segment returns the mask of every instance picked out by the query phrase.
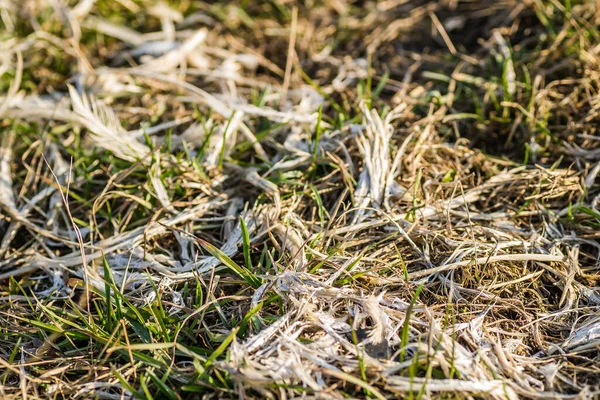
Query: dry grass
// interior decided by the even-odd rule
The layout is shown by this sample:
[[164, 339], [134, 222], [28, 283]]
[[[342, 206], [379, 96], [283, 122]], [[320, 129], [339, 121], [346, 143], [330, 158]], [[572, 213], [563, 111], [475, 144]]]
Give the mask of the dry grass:
[[600, 140], [596, 133], [599, 120], [600, 12], [591, 1], [437, 1], [175, 2], [169, 5], [149, 0], [20, 2], [0, 1], [0, 280], [0, 397], [5, 398], [436, 398], [591, 398], [600, 396], [600, 325], [599, 262]]

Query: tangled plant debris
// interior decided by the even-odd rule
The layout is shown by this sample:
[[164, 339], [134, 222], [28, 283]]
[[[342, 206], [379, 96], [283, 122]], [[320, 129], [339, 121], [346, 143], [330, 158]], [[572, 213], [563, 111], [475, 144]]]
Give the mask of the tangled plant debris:
[[600, 395], [599, 314], [600, 141], [597, 136], [600, 51], [596, 2], [489, 0], [476, 1], [166, 2], [150, 0], [0, 2], [0, 397], [5, 398], [433, 398], [592, 398]]

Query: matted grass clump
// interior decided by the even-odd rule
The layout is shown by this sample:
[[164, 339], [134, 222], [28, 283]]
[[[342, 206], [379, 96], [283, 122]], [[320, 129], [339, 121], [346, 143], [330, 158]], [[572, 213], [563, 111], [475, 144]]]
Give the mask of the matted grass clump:
[[580, 399], [600, 396], [599, 229], [600, 115], [600, 12], [591, 1], [372, 1], [164, 2], [148, 0], [0, 2], [0, 398], [182, 399], [187, 398], [391, 398]]

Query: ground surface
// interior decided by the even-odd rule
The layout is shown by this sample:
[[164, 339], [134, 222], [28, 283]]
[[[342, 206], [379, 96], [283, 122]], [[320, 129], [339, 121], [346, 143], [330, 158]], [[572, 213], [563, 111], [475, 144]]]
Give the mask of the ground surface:
[[5, 398], [428, 398], [588, 398], [600, 394], [599, 244], [600, 148], [599, 122], [600, 12], [591, 1], [375, 1], [156, 2], [148, 0], [88, 1], [0, 1], [0, 397]]

